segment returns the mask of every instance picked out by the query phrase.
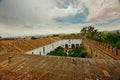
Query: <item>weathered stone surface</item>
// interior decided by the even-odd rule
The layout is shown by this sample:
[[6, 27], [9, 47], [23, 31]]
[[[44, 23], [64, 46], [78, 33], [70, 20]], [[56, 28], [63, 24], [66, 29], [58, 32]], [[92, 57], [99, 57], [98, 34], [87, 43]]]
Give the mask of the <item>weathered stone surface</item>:
[[[9, 55], [5, 54], [7, 55], [4, 55], [0, 56], [0, 78], [4, 80], [96, 80], [96, 78], [99, 78], [101, 80], [118, 80], [118, 79], [120, 76], [120, 60], [106, 59], [94, 59], [84, 58], [86, 59], [80, 58], [61, 57], [45, 56], [32, 55], [24, 54], [11, 54], [12, 57], [11, 62], [12, 63], [8, 63], [8, 57]], [[73, 60], [74, 58], [74, 62]]]

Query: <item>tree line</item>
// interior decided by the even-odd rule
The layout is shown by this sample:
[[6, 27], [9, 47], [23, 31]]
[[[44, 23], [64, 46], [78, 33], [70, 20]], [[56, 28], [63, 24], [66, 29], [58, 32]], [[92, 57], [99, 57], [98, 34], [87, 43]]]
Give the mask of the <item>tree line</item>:
[[120, 33], [119, 32], [113, 33], [108, 33], [100, 32], [92, 26], [87, 26], [89, 27], [84, 27], [81, 29], [81, 33], [85, 35], [85, 37], [96, 41], [102, 42], [106, 44], [110, 45], [114, 47], [118, 47], [116, 48], [120, 49]]

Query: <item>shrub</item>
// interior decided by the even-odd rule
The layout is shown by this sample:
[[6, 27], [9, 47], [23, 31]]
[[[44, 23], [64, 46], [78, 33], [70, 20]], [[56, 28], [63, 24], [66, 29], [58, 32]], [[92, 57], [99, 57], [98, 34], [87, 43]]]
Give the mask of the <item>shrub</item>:
[[68, 51], [68, 56], [67, 53], [64, 49], [65, 48], [59, 47], [58, 47], [53, 51], [52, 51], [46, 55], [50, 55], [61, 56], [66, 56], [75, 57], [86, 58], [84, 57], [88, 54], [87, 53], [84, 49], [83, 46], [78, 46], [72, 50]]
[[31, 39], [38, 39], [35, 37], [31, 37]]
[[58, 37], [60, 35], [58, 34], [54, 34], [53, 37]]
[[53, 51], [52, 51], [46, 55], [50, 55], [61, 56], [67, 56], [66, 51], [65, 53], [64, 48], [60, 47], [58, 47]]

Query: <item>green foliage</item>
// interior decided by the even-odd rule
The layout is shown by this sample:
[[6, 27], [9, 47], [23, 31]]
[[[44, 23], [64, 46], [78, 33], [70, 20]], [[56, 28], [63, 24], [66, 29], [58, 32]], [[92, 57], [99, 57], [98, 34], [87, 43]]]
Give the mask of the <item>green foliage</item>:
[[88, 53], [84, 50], [82, 50], [81, 53], [81, 57], [84, 58], [85, 58], [85, 57], [87, 54]]
[[87, 27], [83, 27], [80, 32], [85, 33], [87, 32]]
[[87, 38], [101, 42], [111, 45], [114, 47], [116, 47], [120, 49], [120, 33], [119, 32], [113, 33], [109, 34], [111, 33], [106, 34], [102, 32], [98, 32], [97, 29], [94, 28], [94, 27], [88, 26], [90, 27], [85, 27], [82, 29], [81, 30], [82, 33], [85, 33], [85, 35]]
[[[69, 50], [68, 52], [64, 50], [64, 48], [60, 47], [57, 48], [53, 51], [52, 51], [46, 55], [50, 55], [59, 56], [64, 56], [75, 57], [86, 58], [84, 57], [88, 54], [87, 53], [84, 49], [83, 46], [79, 46], [73, 49], [74, 50]], [[68, 53], [68, 56], [67, 54]]]
[[107, 34], [101, 32], [97, 32], [97, 33], [93, 35], [90, 33], [86, 33], [86, 37], [90, 39], [94, 40], [108, 44], [114, 46], [112, 47], [116, 47], [120, 49], [120, 34], [118, 33], [113, 33], [109, 34], [111, 33]]
[[65, 48], [59, 47], [57, 48], [53, 51], [52, 51], [46, 55], [50, 55], [61, 56], [67, 56], [66, 51], [65, 53], [64, 49]]
[[37, 39], [37, 38], [33, 36], [33, 37], [30, 38], [32, 39]]
[[97, 34], [97, 29], [93, 28], [95, 27], [89, 26], [87, 27], [83, 27], [81, 30], [82, 33], [91, 33], [89, 34], [94, 35], [96, 32]]
[[106, 37], [104, 41], [103, 39], [103, 42], [113, 46], [114, 47], [116, 47], [120, 49], [120, 34], [114, 34], [116, 33], [112, 34], [106, 34]]
[[77, 47], [72, 50], [68, 52], [68, 55], [71, 57], [75, 57], [86, 58], [84, 57], [88, 54], [87, 53], [84, 49], [83, 46], [79, 46]]
[[101, 33], [102, 32], [98, 32], [94, 34], [94, 35], [90, 33], [87, 33], [86, 36], [87, 38], [95, 40], [100, 42], [104, 41], [106, 37], [105, 34]]
[[53, 37], [58, 37], [60, 35], [58, 34], [54, 34]]
[[69, 34], [71, 35], [75, 35], [75, 33], [71, 33], [73, 34]]

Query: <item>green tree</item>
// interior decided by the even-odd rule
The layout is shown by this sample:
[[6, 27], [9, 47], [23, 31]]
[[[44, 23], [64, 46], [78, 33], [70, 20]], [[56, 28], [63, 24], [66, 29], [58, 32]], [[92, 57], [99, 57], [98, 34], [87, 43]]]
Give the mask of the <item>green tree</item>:
[[87, 27], [83, 27], [81, 30], [82, 33], [89, 34], [89, 36], [93, 36], [94, 35], [98, 32], [97, 29], [93, 28], [95, 27], [89, 26]]
[[38, 39], [36, 37], [32, 36], [31, 39]]
[[58, 34], [54, 34], [53, 37], [58, 37], [60, 35]]
[[81, 30], [82, 33], [86, 33], [87, 31], [87, 27], [83, 27]]

